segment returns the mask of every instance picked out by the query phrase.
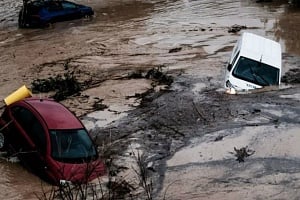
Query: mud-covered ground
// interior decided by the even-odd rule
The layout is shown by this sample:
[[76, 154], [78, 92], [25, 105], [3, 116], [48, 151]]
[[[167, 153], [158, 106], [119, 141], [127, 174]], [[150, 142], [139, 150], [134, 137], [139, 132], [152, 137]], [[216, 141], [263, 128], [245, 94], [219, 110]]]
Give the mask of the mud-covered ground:
[[[175, 77], [172, 85], [165, 90], [148, 94], [142, 98], [141, 104], [127, 116], [106, 127], [93, 129], [92, 133], [98, 136], [99, 143], [104, 141], [103, 148], [107, 148], [116, 162], [112, 169], [118, 172], [120, 176], [115, 180], [125, 179], [128, 183], [136, 186], [139, 177], [131, 170], [137, 168], [135, 163], [138, 152], [145, 156], [144, 160], [148, 170], [149, 176], [153, 183], [153, 194], [156, 199], [274, 199], [299, 199], [299, 177], [299, 150], [298, 139], [300, 131], [299, 120], [299, 97], [300, 93], [299, 82], [299, 70], [295, 69], [287, 72], [283, 77], [284, 82], [280, 88], [267, 88], [238, 95], [228, 95], [220, 88], [219, 77], [192, 76], [200, 71], [193, 68], [184, 72], [168, 73]], [[284, 55], [285, 65], [291, 67], [300, 62], [298, 57]], [[238, 157], [236, 149], [246, 148], [249, 156]], [[94, 114], [85, 116], [84, 121], [93, 121]], [[203, 63], [210, 64], [214, 62], [204, 57]]]
[[[103, 129], [96, 129], [94, 133], [101, 133], [100, 142], [108, 138], [119, 139], [114, 145], [110, 146], [125, 162], [119, 162], [120, 169], [129, 168], [135, 165], [127, 162], [132, 159], [132, 152], [138, 150], [148, 156], [146, 162], [154, 183], [154, 193], [158, 199], [204, 199], [260, 199], [287, 198], [296, 200], [299, 196], [299, 172], [298, 168], [299, 162], [299, 147], [298, 143], [299, 131], [299, 95], [300, 90], [299, 85], [290, 85], [278, 90], [268, 89], [262, 91], [239, 95], [227, 95], [214, 84], [198, 90], [199, 80], [182, 75], [177, 77], [170, 90], [146, 96], [143, 100], [142, 106], [131, 112], [128, 117], [124, 118], [113, 125]], [[240, 149], [244, 147], [255, 153], [242, 162], [238, 162], [234, 148]], [[125, 152], [119, 150], [120, 146], [128, 148]]]
[[[153, 194], [156, 199], [245, 199], [299, 199], [299, 171], [298, 167], [300, 159], [298, 139], [299, 135], [299, 103], [300, 99], [299, 76], [300, 50], [299, 39], [299, 9], [283, 1], [264, 2], [227, 0], [222, 2], [210, 1], [103, 1], [91, 0], [78, 2], [92, 6], [96, 13], [94, 19], [85, 19], [55, 24], [45, 29], [17, 29], [15, 18], [20, 7], [19, 2], [3, 1], [0, 8], [5, 10], [0, 17], [1, 32], [0, 39], [1, 83], [0, 98], [4, 98], [12, 91], [24, 84], [31, 88], [34, 80], [73, 74], [81, 87], [81, 91], [61, 101], [80, 117], [93, 136], [97, 138], [100, 150], [106, 158], [110, 156], [114, 163], [111, 169], [116, 180], [124, 179], [135, 188], [139, 182], [132, 168], [136, 166], [137, 151], [143, 156], [149, 177], [153, 182]], [[223, 87], [224, 67], [234, 44], [242, 31], [253, 32], [281, 42], [283, 51], [283, 85], [279, 88], [270, 88], [245, 94], [235, 95], [225, 94]], [[2, 174], [0, 196], [9, 199], [35, 199], [34, 192], [40, 192], [40, 181], [16, 164], [1, 161]], [[237, 162], [235, 149], [240, 149], [244, 147], [251, 152], [250, 156], [244, 158], [244, 162]], [[165, 76], [159, 76], [146, 74], [155, 68]], [[54, 93], [37, 93], [33, 96], [46, 97]], [[232, 31], [231, 27], [236, 24], [244, 29]], [[140, 193], [143, 189], [133, 189], [132, 194]]]

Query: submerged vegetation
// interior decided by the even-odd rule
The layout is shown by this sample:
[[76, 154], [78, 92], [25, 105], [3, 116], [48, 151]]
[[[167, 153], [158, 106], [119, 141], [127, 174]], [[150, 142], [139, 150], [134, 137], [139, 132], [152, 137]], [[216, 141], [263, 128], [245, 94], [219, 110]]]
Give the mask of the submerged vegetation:
[[172, 76], [167, 75], [166, 72], [163, 72], [163, 65], [156, 67], [149, 70], [147, 72], [139, 71], [134, 72], [128, 75], [126, 78], [131, 79], [131, 78], [134, 79], [143, 78], [150, 79], [156, 82], [156, 84], [161, 85], [165, 84], [166, 85], [170, 86], [173, 82], [174, 81]]
[[65, 99], [70, 96], [79, 93], [81, 90], [81, 86], [79, 82], [77, 80], [74, 75], [74, 72], [68, 72], [63, 75], [64, 76], [58, 75], [54, 77], [50, 77], [46, 79], [37, 79], [32, 82], [32, 89], [33, 93], [37, 93], [39, 92], [44, 93], [51, 92], [55, 92], [53, 96], [52, 96], [56, 101], [60, 101]]
[[[62, 75], [56, 75], [56, 76], [43, 79], [36, 79], [31, 83], [32, 87], [32, 93], [54, 93], [50, 97], [57, 101], [64, 100], [73, 95], [79, 94], [83, 89], [86, 85], [85, 83], [80, 83], [76, 78], [73, 72], [68, 71]], [[162, 66], [158, 66], [157, 68], [153, 68], [145, 72], [140, 71], [134, 72], [126, 77], [128, 79], [132, 79], [143, 78], [150, 79], [154, 81], [154, 85], [165, 85], [170, 86], [173, 82], [173, 77], [166, 75], [166, 73], [162, 71]], [[97, 102], [92, 106], [97, 110], [107, 108]]]
[[88, 199], [103, 200], [110, 200], [129, 199], [133, 200], [138, 199], [153, 200], [153, 190], [152, 179], [147, 168], [147, 164], [144, 155], [137, 154], [131, 153], [134, 157], [136, 166], [137, 167], [132, 169], [136, 176], [137, 181], [136, 183], [132, 183], [127, 180], [126, 181], [126, 177], [121, 177], [117, 178], [117, 174], [121, 171], [128, 168], [120, 167], [114, 162], [114, 158], [115, 154], [111, 148], [111, 144], [108, 144], [103, 152], [107, 169], [107, 176], [103, 177], [99, 177], [92, 182], [88, 183], [76, 183], [64, 182], [56, 186], [52, 186], [50, 190], [46, 190], [42, 184], [42, 194], [36, 194], [36, 197], [40, 200], [53, 200], [57, 199], [66, 200], [84, 200]]
[[293, 84], [300, 83], [300, 69], [298, 68], [294, 68], [292, 69], [291, 69], [287, 72], [286, 73], [282, 78], [282, 82], [287, 83]]

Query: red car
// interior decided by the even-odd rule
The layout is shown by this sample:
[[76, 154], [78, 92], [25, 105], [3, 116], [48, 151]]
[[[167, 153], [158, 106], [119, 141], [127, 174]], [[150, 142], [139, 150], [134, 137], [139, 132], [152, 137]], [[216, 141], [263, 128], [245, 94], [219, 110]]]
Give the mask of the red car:
[[17, 155], [26, 168], [43, 178], [52, 183], [57, 184], [61, 182], [68, 181], [75, 183], [85, 183], [105, 173], [105, 168], [103, 163], [99, 158], [96, 148], [90, 136], [80, 120], [63, 105], [52, 100], [48, 99], [26, 98], [26, 99], [16, 102], [6, 107], [1, 117], [1, 123], [3, 128], [2, 132], [4, 136], [4, 148], [11, 154]]

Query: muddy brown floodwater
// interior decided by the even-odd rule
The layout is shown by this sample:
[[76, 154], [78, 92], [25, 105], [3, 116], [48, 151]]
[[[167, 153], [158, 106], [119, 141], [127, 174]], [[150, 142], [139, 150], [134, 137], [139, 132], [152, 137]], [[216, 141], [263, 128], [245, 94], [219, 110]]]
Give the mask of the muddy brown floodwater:
[[[99, 143], [106, 145], [107, 138], [115, 140], [114, 145], [119, 165], [130, 169], [133, 164], [132, 149], [144, 152], [154, 183], [154, 194], [157, 199], [201, 199], [294, 199], [300, 198], [299, 145], [299, 108], [300, 94], [299, 83], [284, 84], [279, 90], [234, 96], [228, 96], [222, 91], [224, 67], [232, 48], [242, 31], [247, 31], [262, 35], [280, 42], [283, 50], [283, 75], [292, 69], [299, 74], [286, 80], [299, 77], [300, 45], [300, 9], [282, 0], [273, 0], [273, 2], [257, 3], [253, 0], [196, 1], [186, 0], [161, 1], [157, 0], [146, 1], [142, 0], [79, 0], [75, 2], [92, 6], [96, 15], [91, 19], [84, 19], [54, 24], [44, 29], [17, 29], [17, 17], [21, 4], [21, 0], [2, 0], [0, 4], [0, 99], [4, 98], [13, 91], [24, 84], [30, 87], [33, 80], [40, 78], [47, 78], [68, 72], [73, 72], [78, 81], [84, 85], [84, 91], [62, 102], [79, 116], [94, 136], [98, 136]], [[41, 181], [16, 163], [0, 160], [0, 199], [36, 199], [35, 193], [41, 193]], [[132, 78], [131, 73], [144, 72], [159, 67], [175, 79], [170, 88], [158, 85], [155, 80], [143, 78]], [[256, 152], [243, 163], [238, 163], [231, 152], [235, 147], [239, 148], [247, 146]], [[247, 27], [236, 33], [228, 32], [229, 28], [235, 24]], [[94, 104], [100, 101], [108, 107], [103, 110], [95, 111]], [[152, 91], [141, 100], [142, 93]], [[41, 93], [34, 96], [44, 97], [50, 95]]]

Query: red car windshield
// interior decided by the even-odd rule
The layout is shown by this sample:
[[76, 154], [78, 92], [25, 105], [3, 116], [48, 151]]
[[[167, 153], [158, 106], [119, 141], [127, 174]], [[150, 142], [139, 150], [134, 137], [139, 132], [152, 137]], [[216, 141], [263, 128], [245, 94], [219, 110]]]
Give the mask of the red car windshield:
[[95, 159], [97, 155], [96, 150], [86, 130], [84, 129], [77, 129], [75, 130], [50, 130], [51, 146], [52, 150], [51, 151], [52, 157], [56, 160], [64, 162], [73, 163], [80, 163], [84, 162], [88, 160]]

